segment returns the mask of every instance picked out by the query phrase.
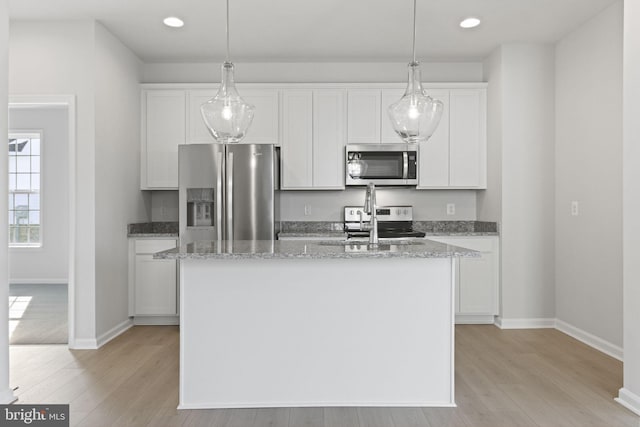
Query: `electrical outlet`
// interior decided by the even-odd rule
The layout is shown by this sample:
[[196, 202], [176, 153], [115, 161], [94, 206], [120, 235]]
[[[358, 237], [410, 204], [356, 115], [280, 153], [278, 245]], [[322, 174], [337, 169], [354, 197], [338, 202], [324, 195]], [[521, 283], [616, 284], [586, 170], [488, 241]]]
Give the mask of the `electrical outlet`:
[[311, 209], [310, 205], [304, 205], [304, 215], [307, 216], [311, 215]]
[[455, 215], [455, 204], [453, 203], [448, 203], [446, 206], [446, 211], [447, 215]]
[[577, 201], [572, 201], [571, 204], [571, 215], [574, 216], [578, 216], [579, 214], [579, 202]]

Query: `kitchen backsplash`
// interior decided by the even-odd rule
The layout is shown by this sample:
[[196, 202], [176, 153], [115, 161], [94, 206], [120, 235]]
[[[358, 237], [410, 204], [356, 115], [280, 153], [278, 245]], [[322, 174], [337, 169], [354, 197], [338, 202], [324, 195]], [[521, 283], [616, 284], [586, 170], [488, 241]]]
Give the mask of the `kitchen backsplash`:
[[[476, 192], [472, 190], [419, 190], [404, 188], [377, 188], [377, 201], [379, 206], [390, 205], [413, 205], [414, 219], [418, 221], [458, 221], [465, 220], [470, 221], [476, 219]], [[342, 191], [280, 191], [280, 221], [343, 221], [343, 206], [361, 206], [364, 201], [364, 188], [352, 188]], [[178, 191], [151, 191], [151, 222], [178, 221]], [[447, 215], [447, 204], [453, 204], [455, 208], [455, 214]]]

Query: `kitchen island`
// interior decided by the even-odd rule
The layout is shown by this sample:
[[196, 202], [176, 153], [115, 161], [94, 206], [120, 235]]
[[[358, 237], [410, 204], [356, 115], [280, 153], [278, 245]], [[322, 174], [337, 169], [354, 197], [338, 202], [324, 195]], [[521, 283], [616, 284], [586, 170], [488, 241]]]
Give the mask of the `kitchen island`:
[[242, 241], [198, 242], [157, 254], [155, 258], [180, 259], [180, 409], [213, 408], [326, 406], [454, 406], [454, 313], [453, 302], [455, 265], [458, 256], [476, 256], [474, 251], [425, 240], [383, 244], [372, 250], [364, 243], [301, 241]]

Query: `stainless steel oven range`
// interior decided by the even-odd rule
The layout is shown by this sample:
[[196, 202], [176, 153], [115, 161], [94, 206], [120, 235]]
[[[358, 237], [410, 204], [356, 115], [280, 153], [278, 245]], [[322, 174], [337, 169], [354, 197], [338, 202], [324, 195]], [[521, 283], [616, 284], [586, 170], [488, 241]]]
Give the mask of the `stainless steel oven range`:
[[[419, 238], [425, 237], [425, 233], [413, 230], [413, 211], [411, 206], [378, 206], [376, 210], [378, 218], [378, 226], [379, 238], [383, 238], [387, 239], [392, 238], [398, 239]], [[369, 237], [369, 231], [365, 230], [366, 226], [370, 220], [370, 215], [364, 213], [362, 206], [344, 207], [344, 227], [349, 239], [363, 239]]]

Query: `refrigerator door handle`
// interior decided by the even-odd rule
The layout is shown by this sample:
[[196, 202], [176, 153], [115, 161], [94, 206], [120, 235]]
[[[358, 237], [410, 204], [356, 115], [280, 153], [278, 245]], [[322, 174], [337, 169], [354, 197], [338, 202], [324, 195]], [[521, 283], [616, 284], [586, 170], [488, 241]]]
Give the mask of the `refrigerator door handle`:
[[218, 152], [216, 155], [217, 170], [216, 195], [216, 228], [217, 240], [220, 241], [224, 239], [223, 232], [223, 211], [222, 202], [223, 198], [222, 173], [222, 152]]
[[233, 152], [228, 152], [227, 177], [227, 240], [232, 241], [233, 239], [234, 226], [233, 221], [233, 181], [234, 163], [233, 156], [234, 156]]

